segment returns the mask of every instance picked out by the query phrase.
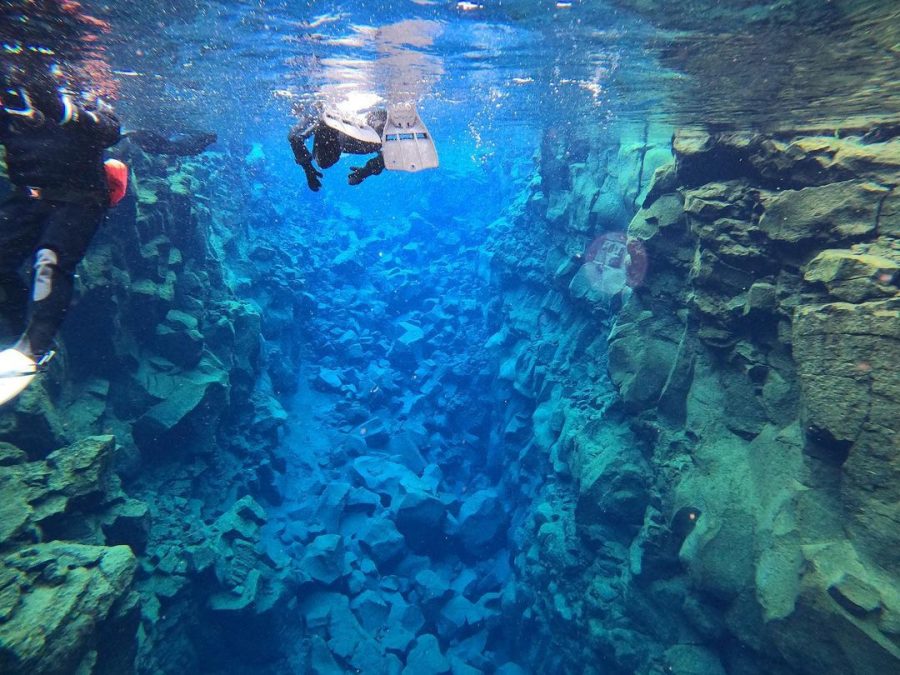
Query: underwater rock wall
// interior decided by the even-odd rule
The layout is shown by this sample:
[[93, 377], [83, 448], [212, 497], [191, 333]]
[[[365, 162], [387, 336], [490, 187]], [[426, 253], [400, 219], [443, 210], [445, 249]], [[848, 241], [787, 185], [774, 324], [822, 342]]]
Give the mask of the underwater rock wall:
[[742, 672], [742, 649], [780, 657], [787, 673], [890, 673], [900, 665], [896, 619], [898, 615], [898, 405], [900, 401], [896, 364], [900, 319], [898, 268], [900, 141], [878, 126], [844, 135], [777, 138], [749, 135], [678, 134], [674, 141], [676, 163], [658, 173], [651, 193], [629, 227], [629, 235], [644, 243], [650, 263], [646, 280], [627, 302], [610, 337], [610, 373], [652, 462], [662, 498], [660, 514], [650, 511], [631, 552], [632, 573], [645, 577], [655, 563], [659, 527], [686, 506], [700, 513], [679, 554], [693, 597], [714, 610], [715, 619], [687, 620], [707, 640], [727, 634], [739, 642], [719, 654], [730, 671]]
[[51, 452], [43, 459], [34, 459], [12, 444], [0, 441], [0, 671], [7, 673], [132, 673], [137, 644], [134, 638], [140, 616], [139, 597], [131, 588], [138, 564], [129, 544], [146, 536], [148, 506], [125, 495], [113, 468], [116, 443], [112, 436], [91, 436]]
[[668, 132], [650, 128], [617, 137], [599, 135], [579, 141], [574, 165], [572, 153], [555, 138], [543, 139], [539, 176], [510, 217], [495, 223], [491, 237], [493, 285], [502, 299], [500, 328], [489, 341], [497, 365], [495, 391], [503, 414], [497, 452], [527, 514], [516, 529], [517, 553], [514, 565], [525, 607], [518, 637], [532, 672], [645, 673], [653, 642], [637, 630], [643, 615], [630, 598], [635, 594], [621, 571], [628, 567], [629, 547], [640, 528], [653, 491], [651, 472], [624, 415], [607, 372], [607, 341], [627, 283], [620, 259], [625, 250], [624, 229], [649, 188], [655, 168], [672, 159]]
[[[254, 612], [264, 612], [267, 596], [280, 597], [277, 566], [257, 556], [255, 530], [266, 516], [253, 498], [277, 503], [279, 460], [274, 452], [285, 417], [268, 374], [268, 353], [280, 345], [277, 329], [264, 340], [264, 327], [277, 321], [261, 318], [268, 296], [250, 297], [257, 289], [277, 287], [279, 278], [245, 280], [236, 274], [225, 258], [249, 257], [240, 174], [218, 153], [187, 160], [153, 159], [126, 145], [122, 150], [132, 170], [132, 192], [110, 215], [79, 271], [77, 300], [62, 332], [59, 355], [41, 378], [12, 406], [0, 411], [0, 438], [9, 444], [4, 465], [3, 498], [4, 611], [0, 649], [4, 672], [132, 672], [135, 658], [144, 672], [195, 671], [200, 631], [214, 617], [254, 605]], [[45, 602], [60, 607], [51, 649], [31, 640]], [[70, 495], [71, 476], [57, 477], [52, 470], [59, 463], [95, 486]], [[103, 434], [103, 452], [83, 458], [71, 448], [90, 447], [97, 434]], [[63, 570], [53, 559], [72, 560]], [[37, 488], [52, 485], [48, 497]], [[225, 631], [209, 640], [228, 639]]]
[[[611, 325], [616, 300], [603, 292], [581, 293], [584, 241], [575, 227], [547, 233], [539, 207], [500, 233], [495, 259], [507, 310], [498, 342], [505, 355], [500, 373], [517, 393], [519, 419], [533, 439], [532, 453], [548, 459], [554, 471], [526, 528], [525, 554], [516, 561], [517, 571], [536, 595], [528, 615], [535, 619], [534, 659], [548, 672], [808, 673], [891, 672], [897, 668], [897, 448], [898, 228], [897, 187], [900, 177], [898, 142], [886, 128], [875, 128], [849, 135], [785, 138], [677, 134], [674, 141], [675, 163], [659, 170], [628, 229], [628, 253], [640, 252], [640, 281]], [[595, 198], [571, 179], [566, 210], [555, 221], [584, 218], [577, 204]], [[531, 202], [545, 198], [537, 188]]]
[[[124, 389], [143, 406], [142, 384], [162, 399], [141, 414], [122, 420], [122, 434], [131, 430], [140, 461], [127, 467], [130, 489], [151, 506], [151, 527], [140, 557], [141, 571], [137, 585], [142, 597], [137, 672], [203, 671], [211, 654], [219, 654], [232, 643], [253, 638], [255, 625], [265, 634], [275, 611], [288, 597], [287, 573], [260, 547], [260, 529], [267, 519], [265, 507], [282, 501], [278, 479], [285, 466], [277, 451], [286, 415], [278, 400], [277, 372], [270, 354], [290, 350], [283, 323], [292, 319], [292, 304], [282, 308], [284, 274], [271, 269], [268, 250], [251, 236], [251, 186], [237, 163], [225, 155], [208, 153], [192, 159], [171, 162], [135, 154], [130, 159], [136, 175], [136, 211], [133, 222], [126, 213], [125, 233], [132, 222], [138, 245], [130, 245], [120, 229], [108, 241], [133, 280], [118, 299], [126, 314], [117, 320], [126, 337], [119, 342], [139, 347], [131, 362], [137, 368]], [[134, 262], [134, 250], [148, 250], [156, 266], [148, 271], [149, 300], [134, 293], [146, 283]], [[143, 322], [156, 296], [165, 312], [155, 328]], [[81, 327], [91, 322], [73, 318], [71, 323]]]

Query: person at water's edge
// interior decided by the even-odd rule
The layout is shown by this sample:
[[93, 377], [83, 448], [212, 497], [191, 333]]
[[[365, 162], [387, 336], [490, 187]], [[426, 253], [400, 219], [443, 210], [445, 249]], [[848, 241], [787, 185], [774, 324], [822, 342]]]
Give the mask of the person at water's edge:
[[[326, 169], [336, 164], [342, 153], [362, 155], [377, 153], [377, 156], [369, 160], [361, 167], [352, 166], [348, 179], [349, 185], [357, 185], [371, 175], [378, 175], [384, 170], [385, 166], [381, 151], [381, 144], [358, 139], [331, 127], [324, 120], [320, 113], [308, 115], [290, 130], [288, 137], [296, 161], [304, 170], [310, 190], [318, 191], [321, 186], [322, 173], [315, 168], [313, 161], [322, 169]], [[366, 123], [381, 137], [387, 118], [386, 110], [378, 110], [368, 115]], [[306, 140], [313, 136], [313, 146], [311, 153], [306, 146]]]

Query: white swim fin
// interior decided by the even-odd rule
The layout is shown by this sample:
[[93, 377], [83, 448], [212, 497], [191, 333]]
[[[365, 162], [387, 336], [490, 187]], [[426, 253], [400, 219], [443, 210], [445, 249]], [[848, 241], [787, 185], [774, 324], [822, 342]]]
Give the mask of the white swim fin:
[[33, 358], [15, 349], [10, 348], [0, 352], [0, 405], [12, 400], [28, 387], [38, 371], [38, 365]]
[[382, 135], [382, 153], [386, 169], [413, 172], [438, 167], [439, 163], [437, 151], [430, 133], [419, 117], [414, 105], [409, 104], [388, 108], [387, 120]]
[[337, 113], [329, 111], [323, 111], [320, 118], [323, 123], [327, 126], [356, 140], [376, 146], [381, 142], [377, 132], [371, 127], [361, 122], [339, 116]]

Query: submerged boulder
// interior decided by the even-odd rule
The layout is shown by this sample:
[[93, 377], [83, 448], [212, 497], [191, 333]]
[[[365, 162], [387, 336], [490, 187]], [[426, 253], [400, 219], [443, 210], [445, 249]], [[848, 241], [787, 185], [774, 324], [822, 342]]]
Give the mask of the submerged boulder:
[[381, 569], [395, 561], [406, 551], [405, 537], [399, 532], [393, 521], [383, 517], [373, 517], [368, 520], [359, 533], [358, 538], [361, 546], [372, 558]]
[[407, 545], [414, 551], [423, 552], [434, 550], [435, 546], [442, 544], [445, 538], [444, 529], [447, 512], [446, 507], [442, 501], [432, 494], [419, 490], [409, 490], [393, 501], [392, 508], [397, 529], [405, 536]]
[[496, 490], [487, 489], [475, 492], [463, 501], [458, 518], [457, 535], [465, 550], [472, 555], [485, 555], [502, 547], [506, 542], [506, 531], [509, 521], [505, 506]]
[[419, 637], [407, 657], [406, 666], [403, 671], [403, 675], [416, 675], [422, 673], [427, 673], [435, 675], [444, 675], [450, 672], [451, 668], [450, 662], [441, 651], [437, 638], [429, 633]]
[[821, 252], [805, 267], [804, 279], [809, 282], [821, 282], [827, 287], [829, 294], [838, 300], [853, 303], [890, 297], [897, 293], [897, 279], [900, 274], [900, 254], [891, 256], [842, 250], [829, 249]]
[[136, 420], [132, 432], [135, 443], [141, 451], [150, 456], [188, 450], [182, 444], [191, 437], [194, 429], [201, 428], [220, 416], [228, 400], [229, 388], [228, 374], [214, 358], [207, 357], [202, 360], [196, 369], [188, 372], [167, 372], [162, 364], [148, 366], [142, 374], [143, 385], [147, 392], [159, 401]]
[[765, 211], [759, 222], [759, 228], [774, 241], [788, 245], [796, 245], [812, 242], [824, 243], [846, 241], [856, 241], [875, 232], [879, 202], [891, 191], [887, 188], [873, 183], [860, 181], [849, 181], [819, 186], [810, 187], [795, 191], [789, 190], [778, 192], [763, 199]]
[[[114, 436], [88, 437], [50, 453], [44, 461], [27, 462], [25, 453], [10, 444], [0, 444], [0, 544], [10, 545], [17, 541], [33, 541], [33, 533], [40, 527], [45, 538], [54, 538], [65, 534], [71, 530], [82, 534], [93, 533], [93, 541], [103, 542], [102, 536], [97, 530], [97, 517], [103, 519], [114, 518], [113, 511], [122, 508], [123, 494], [118, 480], [112, 470], [116, 446]], [[134, 502], [133, 506], [140, 509], [141, 502]]]
[[320, 368], [317, 376], [313, 383], [316, 388], [325, 392], [339, 392], [344, 385], [344, 382], [340, 370], [325, 368]]
[[332, 584], [350, 572], [345, 559], [344, 541], [341, 536], [333, 534], [326, 534], [316, 537], [306, 550], [300, 563], [302, 570], [312, 579], [326, 585]]
[[204, 338], [198, 329], [198, 321], [194, 316], [178, 310], [170, 310], [167, 314], [164, 321], [157, 325], [155, 331], [155, 342], [160, 354], [182, 367], [189, 368], [195, 367], [202, 357], [204, 345]]
[[[126, 637], [137, 628], [137, 596], [130, 589], [138, 563], [127, 545], [109, 548], [62, 542], [51, 542], [21, 549], [0, 559], [0, 579], [3, 619], [0, 623], [0, 671], [11, 674], [79, 672], [79, 669], [103, 663], [112, 668], [109, 672], [132, 673], [136, 643]], [[104, 640], [103, 636], [118, 633], [127, 639]]]

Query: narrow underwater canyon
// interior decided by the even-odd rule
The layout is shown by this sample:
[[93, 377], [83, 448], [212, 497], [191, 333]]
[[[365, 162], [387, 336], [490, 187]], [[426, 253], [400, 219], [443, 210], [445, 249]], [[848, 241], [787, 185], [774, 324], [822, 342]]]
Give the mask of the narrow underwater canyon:
[[[618, 135], [547, 132], [533, 161], [513, 168], [515, 190], [490, 224], [417, 211], [398, 221], [372, 221], [351, 208], [306, 230], [279, 230], [284, 217], [259, 191], [265, 169], [221, 152], [171, 163], [122, 148], [136, 178], [133, 192], [111, 218], [80, 271], [78, 300], [63, 331], [63, 358], [11, 408], [0, 410], [0, 671], [14, 673], [498, 673], [861, 674], [894, 672], [900, 662], [898, 406], [900, 143], [896, 127], [876, 126], [835, 133], [709, 134], [640, 128]], [[632, 259], [630, 270], [607, 266], [609, 251]]]

